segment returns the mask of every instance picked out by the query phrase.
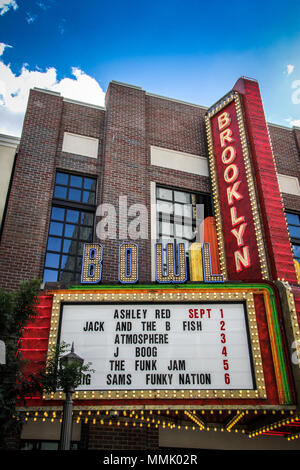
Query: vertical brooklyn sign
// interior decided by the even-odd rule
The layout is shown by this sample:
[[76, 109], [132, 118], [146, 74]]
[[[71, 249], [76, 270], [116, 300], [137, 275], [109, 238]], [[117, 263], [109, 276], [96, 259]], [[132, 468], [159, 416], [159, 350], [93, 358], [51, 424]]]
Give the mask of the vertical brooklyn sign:
[[247, 137], [239, 93], [231, 92], [206, 112], [206, 123], [212, 184], [217, 230], [222, 272], [226, 279], [235, 280], [253, 280], [268, 279], [268, 274], [265, 253], [252, 167], [248, 148]]

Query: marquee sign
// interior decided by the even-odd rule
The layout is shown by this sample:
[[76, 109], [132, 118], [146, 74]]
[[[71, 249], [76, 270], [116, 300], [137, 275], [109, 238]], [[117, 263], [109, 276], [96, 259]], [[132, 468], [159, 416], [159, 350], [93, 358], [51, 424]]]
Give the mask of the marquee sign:
[[[193, 400], [193, 407], [202, 406], [205, 401], [220, 399], [225, 403], [248, 403], [252, 400], [261, 405], [272, 403], [290, 403], [291, 399], [288, 375], [283, 354], [280, 329], [273, 290], [268, 285], [204, 284], [188, 286], [180, 285], [176, 286], [101, 286], [78, 288], [51, 292], [53, 297], [48, 349], [48, 358], [56, 344], [62, 341], [70, 344], [74, 341], [76, 352], [91, 364], [95, 372], [82, 377], [82, 382], [73, 397], [83, 406], [105, 406], [105, 402], [113, 400], [120, 405], [135, 400], [135, 406], [153, 405], [156, 400], [175, 400], [174, 404], [180, 405], [181, 400]], [[43, 404], [63, 399], [63, 392], [43, 396]]]
[[[217, 403], [234, 408], [251, 405], [263, 407], [289, 405], [293, 402], [290, 380], [282, 337], [280, 314], [275, 291], [269, 283], [221, 283], [186, 285], [90, 286], [75, 286], [65, 290], [53, 290], [41, 295], [40, 304], [37, 308], [38, 315], [24, 327], [19, 343], [19, 352], [27, 363], [24, 375], [36, 373], [45, 362], [51, 358], [57, 344], [61, 342], [74, 343], [76, 353], [90, 363], [94, 372], [82, 376], [81, 384], [74, 394], [75, 406], [79, 409], [122, 407], [132, 407], [146, 409], [191, 406], [195, 409], [203, 407], [214, 407]], [[64, 399], [64, 393], [59, 390], [55, 393], [35, 396], [26, 400], [27, 406], [46, 408], [59, 407]]]
[[254, 390], [256, 386], [252, 372], [252, 360], [248, 335], [248, 324], [244, 303], [223, 302], [219, 303], [200, 302], [196, 303], [166, 303], [91, 304], [83, 305], [69, 304], [63, 306], [61, 319], [60, 340], [70, 344], [74, 341], [77, 353], [93, 364], [95, 372], [84, 379], [78, 390], [236, 390], [244, 389]]
[[249, 291], [223, 292], [205, 291], [189, 292], [147, 291], [133, 289], [102, 294], [98, 291], [86, 293], [78, 291], [54, 294], [49, 347], [63, 341], [69, 344], [74, 341], [76, 352], [92, 364], [95, 373], [84, 379], [76, 394], [79, 399], [101, 399], [114, 398], [126, 399], [157, 398], [161, 397], [177, 399], [190, 398], [266, 398], [265, 382], [259, 345], [253, 294]]
[[241, 105], [238, 93], [231, 93], [207, 112], [206, 123], [209, 148], [210, 167], [213, 187], [215, 210], [217, 221], [217, 228], [219, 244], [226, 258], [222, 262], [223, 273], [231, 280], [251, 280], [266, 279], [268, 273], [261, 228], [257, 206], [255, 190], [248, 150], [247, 137], [245, 132]]

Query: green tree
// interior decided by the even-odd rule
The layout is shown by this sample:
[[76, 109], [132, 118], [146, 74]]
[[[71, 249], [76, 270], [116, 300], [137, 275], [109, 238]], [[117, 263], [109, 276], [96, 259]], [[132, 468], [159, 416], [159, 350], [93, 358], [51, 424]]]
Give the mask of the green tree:
[[18, 413], [16, 405], [18, 401], [26, 404], [25, 397], [38, 392], [50, 393], [59, 390], [65, 391], [71, 388], [76, 389], [81, 382], [83, 373], [94, 372], [90, 367], [90, 363], [86, 364], [71, 363], [64, 367], [60, 367], [60, 360], [69, 348], [68, 344], [64, 343], [57, 345], [51, 349], [47, 363], [35, 376], [22, 373], [26, 368], [26, 362], [17, 354], [18, 342], [21, 335], [21, 330], [28, 322], [37, 316], [38, 295], [40, 290], [40, 280], [22, 282], [17, 290], [10, 292], [0, 289], [0, 340], [6, 345], [5, 363], [0, 365], [0, 449], [7, 449], [7, 437], [21, 431], [22, 421], [22, 414]]
[[39, 374], [35, 376], [31, 376], [31, 383], [33, 386], [33, 390], [37, 390], [41, 392], [50, 393], [60, 390], [66, 391], [72, 389], [76, 389], [81, 384], [83, 375], [86, 373], [92, 373], [95, 371], [91, 367], [91, 363], [81, 364], [77, 362], [72, 362], [61, 367], [61, 360], [70, 348], [69, 344], [63, 342], [52, 347], [49, 352], [49, 357], [45, 369], [41, 370]]
[[18, 398], [23, 396], [28, 387], [28, 383], [22, 372], [23, 362], [21, 358], [17, 356], [17, 345], [20, 335], [21, 328], [25, 326], [30, 319], [35, 317], [37, 313], [36, 309], [40, 284], [39, 279], [30, 281], [22, 282], [17, 290], [10, 292], [0, 289], [0, 339], [5, 345], [5, 363], [0, 365], [0, 448], [5, 448], [7, 436], [19, 430], [21, 422], [16, 419], [16, 403]]

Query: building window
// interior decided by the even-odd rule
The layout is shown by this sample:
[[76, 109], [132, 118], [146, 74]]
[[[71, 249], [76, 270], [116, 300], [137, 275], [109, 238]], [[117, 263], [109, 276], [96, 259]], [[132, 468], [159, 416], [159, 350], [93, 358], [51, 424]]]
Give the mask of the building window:
[[96, 179], [91, 177], [81, 176], [61, 172], [57, 172], [56, 177], [51, 213], [47, 246], [45, 260], [43, 282], [78, 282], [80, 278], [83, 248], [84, 243], [93, 241], [94, 218], [96, 194]]
[[54, 192], [54, 199], [60, 199], [73, 202], [92, 205], [95, 205], [96, 181], [94, 178], [88, 177], [69, 174], [67, 173], [57, 172], [56, 177]]
[[[188, 253], [189, 247], [193, 242], [197, 240], [196, 236], [200, 229], [199, 225], [204, 218], [212, 215], [211, 208], [211, 200], [209, 196], [173, 189], [156, 186], [156, 213], [157, 235], [157, 241], [164, 244], [168, 243], [184, 243], [188, 262]], [[164, 256], [166, 256], [165, 249]]]
[[294, 213], [288, 213], [287, 211], [286, 215], [289, 231], [292, 245], [293, 249], [294, 257], [300, 264], [300, 214]]
[[[20, 446], [20, 450], [59, 450], [59, 441], [43, 440], [21, 440]], [[73, 441], [71, 443], [71, 450], [78, 450], [79, 448], [79, 442]]]

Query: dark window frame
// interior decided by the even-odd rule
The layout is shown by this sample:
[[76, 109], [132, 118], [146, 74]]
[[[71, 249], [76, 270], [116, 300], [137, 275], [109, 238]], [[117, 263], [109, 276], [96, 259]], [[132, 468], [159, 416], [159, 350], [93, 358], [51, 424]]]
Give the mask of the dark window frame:
[[[175, 192], [180, 192], [190, 194], [192, 201], [192, 196], [195, 196], [195, 204], [204, 204], [204, 218], [213, 215], [212, 199], [210, 194], [195, 191], [183, 188], [165, 185], [156, 182], [155, 191], [156, 215], [155, 221], [156, 225], [156, 242], [168, 243], [162, 240], [163, 234], [159, 232], [159, 224], [164, 221], [162, 212], [157, 210], [157, 201], [168, 202], [173, 203], [173, 214], [168, 214], [170, 224], [173, 224], [173, 236], [165, 236], [169, 243], [175, 243], [175, 246], [183, 240], [188, 242], [188, 245], [192, 244], [195, 240], [196, 236], [192, 239], [184, 237], [180, 237], [178, 242], [175, 236], [175, 224], [184, 222], [185, 226], [190, 225], [194, 230], [196, 227], [196, 216], [194, 213], [194, 206], [192, 209], [192, 218], [175, 215], [175, 208], [174, 203], [179, 204], [181, 203], [175, 200]], [[158, 197], [158, 190], [160, 188], [172, 191], [172, 200], [163, 199]], [[186, 251], [187, 273], [189, 278], [189, 253], [187, 249]], [[163, 248], [164, 258], [166, 255], [166, 247]], [[175, 262], [177, 265], [177, 257], [175, 257]], [[166, 263], [164, 263], [164, 267], [166, 268]], [[190, 203], [193, 206], [193, 202]], [[190, 224], [186, 223], [190, 221]]]
[[[58, 440], [44, 439], [21, 439], [19, 449], [22, 450], [32, 451], [45, 450], [59, 450], [60, 441]], [[78, 441], [71, 441], [70, 448], [71, 446], [71, 450], [79, 450], [80, 448], [80, 442]], [[57, 448], [58, 449], [42, 449], [44, 443], [45, 444], [55, 444]], [[26, 444], [30, 446], [31, 444], [32, 448], [31, 449], [27, 448], [27, 449], [24, 448]]]
[[[212, 215], [213, 213], [212, 209], [211, 198], [209, 194], [207, 194], [182, 188], [167, 186], [160, 184], [156, 184], [156, 192], [155, 196], [156, 204], [157, 206], [157, 201], [165, 202], [169, 202], [173, 204], [173, 214], [166, 214], [169, 218], [170, 224], [174, 225], [173, 234], [169, 238], [174, 240], [176, 244], [175, 229], [175, 225], [182, 223], [183, 218], [186, 226], [190, 226], [195, 229], [196, 217], [193, 213], [194, 211], [194, 207], [192, 207], [192, 218], [175, 214], [175, 204], [182, 205], [186, 204], [175, 200], [175, 192], [180, 192], [188, 194], [195, 197], [195, 203], [193, 202], [190, 203], [192, 206], [198, 204], [204, 204], [204, 218]], [[157, 240], [159, 241], [164, 234], [159, 232], [159, 224], [164, 221], [163, 213], [156, 208], [156, 230]], [[170, 200], [159, 198], [157, 195], [157, 190], [161, 188], [172, 191], [172, 199]], [[179, 238], [185, 240], [186, 240], [192, 244], [192, 240], [183, 236]]]
[[[298, 237], [292, 236], [290, 228], [290, 226], [293, 227], [299, 227], [300, 230], [300, 213], [295, 211], [290, 210], [286, 210], [285, 212], [286, 214], [287, 222], [289, 230], [290, 237], [293, 248], [294, 250], [294, 246], [295, 246], [299, 247], [299, 251], [300, 249], [300, 237]], [[288, 221], [288, 214], [295, 215], [298, 217], [299, 222], [298, 224], [290, 223]], [[293, 253], [294, 258], [300, 263], [300, 256], [296, 256], [296, 255], [297, 254]]]
[[[82, 194], [80, 198], [81, 202], [55, 197], [55, 190], [57, 183], [54, 184], [53, 194], [49, 226], [43, 270], [43, 282], [77, 282], [80, 278], [83, 243], [93, 241], [95, 226], [95, 218], [96, 204], [82, 202]], [[93, 198], [96, 203], [97, 185], [97, 178], [94, 176], [64, 171], [57, 169], [55, 177], [55, 181], [57, 181], [57, 174], [66, 174], [68, 183], [70, 182], [72, 176], [82, 178], [81, 189], [83, 194], [84, 186], [84, 177], [94, 181], [93, 185], [94, 189], [90, 192], [94, 194]], [[51, 223], [62, 224], [62, 230], [61, 234], [51, 233]], [[58, 264], [55, 266], [47, 265], [47, 259], [48, 255], [58, 256]], [[68, 211], [78, 211], [78, 218], [77, 222], [67, 219], [68, 215]], [[64, 210], [63, 219], [56, 218], [52, 215], [55, 208]], [[49, 241], [57, 240], [60, 241], [60, 248], [49, 247]], [[49, 272], [57, 273], [56, 280], [50, 280], [45, 277]], [[82, 221], [83, 216], [88, 214], [92, 216], [92, 223]], [[65, 248], [68, 243], [74, 243], [73, 252]], [[81, 231], [88, 228], [90, 232], [89, 236], [84, 236]], [[73, 232], [69, 234], [65, 231], [74, 226]], [[75, 264], [71, 267], [66, 266], [68, 261]], [[73, 187], [65, 185], [66, 188]]]
[[[95, 208], [96, 204], [97, 180], [97, 178], [91, 175], [75, 173], [75, 172], [70, 173], [66, 171], [57, 169], [55, 177], [55, 181], [54, 187], [53, 194], [53, 200], [63, 204], [71, 204], [75, 206], [82, 206], [86, 207], [88, 204], [91, 208]], [[81, 192], [80, 202], [68, 197], [70, 189], [77, 190]], [[67, 196], [66, 198], [60, 197], [55, 196], [55, 191], [56, 187], [66, 188]], [[83, 201], [83, 196], [84, 192], [89, 192], [94, 195], [94, 200], [92, 203]], [[84, 179], [94, 180], [95, 186], [93, 190], [88, 190], [90, 189], [84, 187]], [[75, 177], [82, 178], [82, 183], [80, 187], [70, 184], [71, 177]], [[60, 174], [67, 176], [68, 180], [67, 184], [64, 184], [57, 182], [56, 183], [57, 177]]]

